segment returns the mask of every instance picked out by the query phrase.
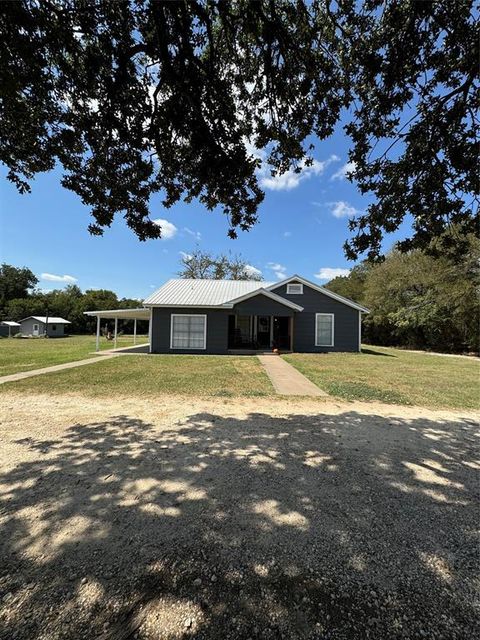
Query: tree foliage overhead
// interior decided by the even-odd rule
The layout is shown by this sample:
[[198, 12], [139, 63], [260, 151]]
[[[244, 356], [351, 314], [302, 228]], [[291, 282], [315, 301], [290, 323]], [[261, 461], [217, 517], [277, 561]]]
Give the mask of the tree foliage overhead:
[[329, 137], [342, 117], [347, 117], [346, 131], [351, 140], [350, 159], [356, 165], [353, 178], [362, 192], [373, 194], [373, 203], [351, 223], [352, 237], [345, 247], [350, 259], [365, 251], [372, 258], [380, 253], [383, 233], [395, 231], [409, 213], [413, 219], [413, 233], [399, 248], [425, 247], [438, 235], [459, 246], [462, 238], [443, 234], [451, 222], [473, 231], [478, 210], [477, 150], [478, 28], [472, 0], [427, 1], [409, 0], [259, 0], [190, 0], [174, 1], [142, 0], [86, 2], [82, 0], [21, 0], [0, 3], [1, 58], [0, 63], [0, 159], [9, 169], [8, 178], [25, 192], [36, 173], [52, 169], [58, 161], [64, 169], [63, 185], [78, 194], [92, 210], [91, 233], [100, 234], [120, 213], [140, 239], [159, 236], [162, 230], [149, 219], [149, 197], [160, 192], [164, 206], [197, 198], [209, 209], [220, 207], [228, 217], [231, 236], [254, 225], [263, 195], [257, 180], [258, 158], [249, 150], [253, 147], [266, 150], [268, 163], [274, 173], [301, 167], [312, 159], [312, 141]]
[[202, 279], [220, 279], [261, 281], [262, 277], [261, 272], [247, 263], [240, 254], [235, 256], [222, 254], [215, 256], [208, 252], [197, 249], [191, 254], [183, 254], [181, 258], [181, 268], [178, 274], [181, 278]]

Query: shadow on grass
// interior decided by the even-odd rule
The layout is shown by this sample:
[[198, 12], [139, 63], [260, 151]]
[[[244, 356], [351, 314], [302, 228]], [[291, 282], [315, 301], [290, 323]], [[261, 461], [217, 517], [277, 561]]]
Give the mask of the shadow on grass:
[[397, 356], [393, 354], [385, 353], [368, 348], [363, 348], [362, 346], [361, 353], [371, 355], [378, 356], [382, 356], [396, 358]]
[[473, 637], [478, 622], [468, 599], [477, 566], [473, 533], [477, 525], [474, 435], [477, 425], [467, 419], [452, 423], [366, 416], [352, 411], [334, 415], [290, 415], [284, 419], [256, 413], [242, 419], [207, 413], [193, 414], [183, 423], [161, 430], [149, 423], [122, 415], [97, 423], [72, 425], [61, 439], [18, 439], [17, 445], [28, 449], [28, 458], [0, 476], [0, 587], [12, 612], [0, 619], [0, 638], [205, 638], [414, 638], [422, 628], [429, 637]]

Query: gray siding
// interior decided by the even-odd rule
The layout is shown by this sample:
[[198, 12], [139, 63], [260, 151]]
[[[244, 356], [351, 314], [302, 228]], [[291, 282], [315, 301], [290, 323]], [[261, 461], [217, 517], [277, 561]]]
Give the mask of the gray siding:
[[[233, 312], [229, 310], [204, 309], [176, 308], [152, 308], [151, 337], [151, 350], [153, 353], [200, 354], [226, 354], [228, 342], [228, 315]], [[206, 350], [200, 350], [170, 349], [171, 323], [171, 314], [203, 314], [207, 316], [207, 329]]]
[[[303, 312], [295, 313], [294, 322], [293, 349], [297, 352], [322, 352], [345, 351], [359, 351], [359, 311], [305, 285], [303, 287], [304, 294], [297, 295], [287, 294], [287, 284], [274, 289], [275, 293], [303, 307]], [[334, 347], [315, 347], [315, 313], [334, 313]]]
[[[45, 324], [41, 322], [37, 321], [33, 319], [27, 319], [21, 323], [21, 328], [20, 330], [22, 334], [28, 336], [33, 335], [33, 325], [36, 324], [39, 326], [39, 330], [38, 335], [40, 336], [45, 334]], [[52, 324], [48, 323], [48, 337], [59, 337], [65, 335], [64, 324]], [[66, 325], [67, 327], [70, 325]]]
[[[275, 301], [262, 294], [260, 294], [255, 296], [237, 304], [231, 312], [240, 315], [264, 315], [287, 316], [291, 316], [295, 313], [294, 310]], [[296, 303], [301, 305], [301, 303]]]

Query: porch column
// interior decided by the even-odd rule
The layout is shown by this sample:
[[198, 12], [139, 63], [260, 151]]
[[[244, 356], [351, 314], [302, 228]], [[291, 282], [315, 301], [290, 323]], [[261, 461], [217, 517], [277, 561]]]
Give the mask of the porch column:
[[100, 330], [101, 320], [100, 316], [97, 316], [97, 320], [96, 337], [96, 350], [98, 353], [99, 349], [99, 344]]
[[149, 349], [149, 353], [152, 353], [152, 329], [153, 311], [153, 307], [150, 308], [149, 326], [148, 331]]
[[114, 347], [116, 350], [117, 346], [117, 341], [118, 323], [118, 317], [115, 317], [114, 337]]
[[135, 317], [134, 322], [134, 345], [136, 345], [137, 327], [137, 320]]

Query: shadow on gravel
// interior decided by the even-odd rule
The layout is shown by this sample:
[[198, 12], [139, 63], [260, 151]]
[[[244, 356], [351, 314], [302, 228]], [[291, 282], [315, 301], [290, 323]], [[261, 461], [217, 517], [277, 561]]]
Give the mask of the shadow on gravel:
[[282, 419], [254, 413], [245, 420], [200, 413], [166, 430], [124, 415], [100, 423], [72, 425], [61, 440], [37, 441], [27, 438], [17, 442], [35, 453], [35, 460], [18, 464], [12, 472], [0, 473], [0, 592], [6, 612], [0, 618], [0, 635], [2, 639], [119, 638], [376, 638], [473, 638], [478, 623], [471, 604], [478, 559], [473, 535], [478, 523], [475, 443], [476, 424], [467, 419], [448, 423], [386, 418], [349, 412], [338, 415], [292, 415]]

